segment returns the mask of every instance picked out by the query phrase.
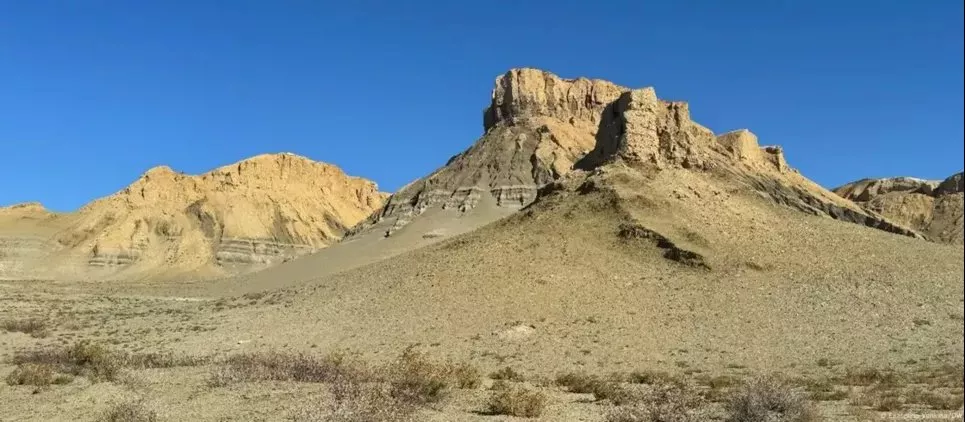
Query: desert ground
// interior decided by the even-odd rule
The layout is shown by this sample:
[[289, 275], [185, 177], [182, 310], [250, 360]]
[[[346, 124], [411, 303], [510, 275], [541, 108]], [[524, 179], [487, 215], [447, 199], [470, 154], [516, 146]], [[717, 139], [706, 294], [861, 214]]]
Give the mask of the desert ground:
[[[691, 121], [685, 103], [659, 101], [652, 89], [631, 90], [603, 81], [561, 79], [544, 71], [513, 69], [496, 82], [483, 138], [437, 171], [387, 197], [363, 181], [322, 183], [326, 186], [359, 186], [319, 212], [330, 217], [303, 220], [309, 202], [287, 197], [290, 212], [247, 231], [246, 250], [224, 232], [248, 217], [225, 213], [218, 204], [242, 199], [209, 200], [205, 214], [193, 205], [207, 197], [201, 182], [190, 198], [163, 199], [172, 211], [157, 215], [119, 193], [120, 219], [105, 211], [51, 217], [21, 210], [0, 215], [0, 260], [11, 268], [0, 281], [0, 420], [143, 421], [653, 421], [815, 421], [962, 420], [965, 251], [961, 238], [961, 178], [938, 214], [931, 202], [910, 211], [940, 215], [941, 225], [875, 211], [812, 182], [790, 167], [779, 148], [759, 146], [749, 130], [716, 134]], [[102, 236], [75, 221], [129, 221], [139, 221]], [[251, 201], [250, 210], [276, 209], [258, 193], [269, 186], [229, 196]], [[261, 262], [268, 244], [301, 252]], [[104, 266], [105, 244], [116, 245], [126, 259]], [[82, 239], [34, 246], [24, 246], [28, 237]], [[207, 252], [183, 265], [184, 244]], [[291, 176], [268, 162], [274, 182], [283, 183]], [[198, 234], [204, 221], [221, 228], [218, 236]], [[116, 239], [146, 238], [134, 248]], [[303, 239], [297, 233], [322, 233], [321, 238]]]

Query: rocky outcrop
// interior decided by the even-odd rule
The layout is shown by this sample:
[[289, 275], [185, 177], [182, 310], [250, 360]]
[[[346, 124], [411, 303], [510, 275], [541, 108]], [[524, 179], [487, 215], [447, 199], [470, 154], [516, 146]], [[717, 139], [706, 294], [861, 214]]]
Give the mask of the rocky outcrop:
[[745, 129], [729, 132], [716, 137], [712, 131], [692, 121], [687, 103], [660, 100], [652, 87], [624, 92], [603, 117], [596, 148], [580, 161], [579, 167], [589, 169], [617, 161], [655, 171], [676, 168], [704, 171], [742, 181], [762, 196], [782, 205], [811, 214], [826, 216], [907, 236], [920, 237], [918, 233], [874, 213], [870, 213], [840, 198], [801, 176], [787, 165], [781, 146], [760, 146], [756, 135]]
[[936, 186], [933, 193], [934, 196], [939, 196], [958, 193], [963, 193], [963, 173], [960, 172], [945, 179]]
[[575, 125], [598, 125], [605, 109], [629, 89], [601, 80], [583, 78], [573, 79], [563, 79], [551, 73], [536, 69], [522, 68], [511, 70], [497, 78], [492, 94], [492, 100], [484, 115], [484, 129], [488, 131], [501, 123], [515, 123], [530, 118], [549, 118]]
[[867, 211], [885, 216], [892, 220], [921, 232], [927, 239], [945, 243], [963, 243], [963, 206], [962, 173], [958, 173], [942, 181], [927, 180], [907, 177], [872, 179], [864, 179], [835, 188], [834, 192], [841, 196], [857, 203]]
[[[682, 168], [739, 178], [762, 195], [776, 202], [793, 208], [912, 236], [917, 234], [876, 214], [868, 212], [802, 177], [789, 166], [780, 146], [760, 146], [754, 134], [745, 129], [719, 135], [691, 120], [688, 103], [658, 99], [654, 88], [630, 89], [605, 81], [585, 79], [562, 79], [550, 73], [534, 69], [514, 69], [497, 78], [489, 106], [484, 115], [485, 134], [469, 149], [455, 156], [443, 167], [394, 193], [383, 209], [353, 231], [355, 235], [379, 229], [388, 237], [435, 207], [455, 212], [454, 218], [483, 206], [514, 210], [528, 205], [537, 197], [539, 189], [577, 169], [588, 170], [617, 161], [658, 171], [671, 168]], [[500, 217], [506, 213], [493, 213], [492, 219], [473, 219], [478, 225]]]
[[48, 252], [44, 262], [34, 265], [45, 269], [90, 267], [105, 271], [135, 271], [148, 274], [157, 271], [191, 272], [214, 268], [230, 273], [258, 268], [318, 250], [339, 240], [347, 230], [381, 207], [387, 195], [378, 191], [375, 184], [367, 180], [346, 175], [339, 168], [292, 154], [265, 154], [195, 176], [183, 174], [165, 166], [152, 168], [126, 188], [110, 196], [93, 201], [72, 214], [54, 216], [62, 227], [43, 241]]
[[[491, 102], [484, 114], [484, 135], [469, 149], [455, 156], [444, 166], [431, 174], [404, 187], [392, 195], [384, 209], [354, 231], [359, 234], [377, 225], [389, 236], [431, 208], [435, 208], [462, 213], [472, 213], [480, 206], [514, 210], [526, 206], [534, 200], [539, 188], [572, 170], [575, 163], [587, 154], [597, 144], [596, 135], [606, 109], [627, 89], [602, 80], [581, 79], [563, 79], [550, 73], [534, 69], [513, 69], [497, 78], [492, 93]], [[481, 224], [505, 213], [494, 212], [492, 218], [478, 218], [475, 224]]]
[[936, 187], [942, 182], [909, 177], [894, 177], [892, 178], [885, 178], [873, 179], [867, 178], [838, 187], [832, 190], [837, 194], [848, 199], [858, 202], [866, 202], [877, 196], [893, 192], [918, 193], [926, 195], [932, 195]]

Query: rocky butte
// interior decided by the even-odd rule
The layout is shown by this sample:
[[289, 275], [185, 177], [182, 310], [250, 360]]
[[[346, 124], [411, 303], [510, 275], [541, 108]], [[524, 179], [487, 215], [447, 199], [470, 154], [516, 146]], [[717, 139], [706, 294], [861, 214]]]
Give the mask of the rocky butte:
[[[421, 216], [429, 214], [434, 221], [460, 218], [472, 222], [446, 234], [457, 234], [505, 216], [533, 202], [540, 189], [574, 171], [588, 171], [618, 159], [627, 163], [642, 163], [655, 170], [675, 167], [737, 177], [777, 202], [808, 213], [823, 215], [912, 236], [919, 235], [832, 193], [801, 176], [789, 166], [779, 146], [760, 146], [756, 135], [744, 129], [716, 135], [710, 130], [691, 120], [688, 103], [660, 100], [653, 88], [631, 89], [598, 79], [565, 79], [539, 69], [522, 68], [510, 70], [495, 81], [490, 103], [483, 115], [484, 135], [468, 149], [454, 156], [442, 167], [394, 193], [383, 209], [354, 230], [352, 236], [374, 229], [390, 237]], [[421, 229], [427, 236], [435, 234], [432, 224], [423, 224]]]

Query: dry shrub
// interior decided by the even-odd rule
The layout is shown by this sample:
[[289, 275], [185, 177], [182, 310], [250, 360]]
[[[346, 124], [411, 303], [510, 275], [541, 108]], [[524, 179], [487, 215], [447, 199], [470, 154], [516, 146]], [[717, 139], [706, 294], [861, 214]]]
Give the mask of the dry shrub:
[[900, 378], [896, 372], [889, 370], [883, 370], [875, 368], [861, 368], [859, 369], [848, 369], [845, 375], [838, 381], [842, 384], [852, 386], [867, 386], [875, 384], [893, 386], [899, 384]]
[[934, 410], [956, 410], [962, 407], [963, 403], [963, 395], [948, 393], [944, 394], [937, 391], [927, 391], [920, 388], [915, 388], [905, 393], [904, 397], [907, 403], [916, 403], [924, 405]]
[[23, 353], [19, 353], [14, 356], [13, 363], [22, 366], [28, 364], [38, 364], [47, 365], [61, 373], [78, 376], [84, 376], [95, 382], [100, 381], [110, 381], [116, 378], [123, 366], [123, 358], [101, 345], [85, 341], [81, 341], [69, 347], [63, 348], [53, 348], [39, 349]]
[[851, 400], [851, 405], [867, 407], [880, 411], [890, 411], [902, 409], [904, 402], [901, 392], [898, 387], [885, 384], [876, 384], [865, 390], [862, 394], [858, 395]]
[[323, 420], [329, 422], [368, 422], [372, 421], [395, 422], [408, 422], [413, 420], [413, 415], [418, 408], [411, 403], [407, 403], [395, 396], [391, 386], [384, 382], [366, 382], [361, 378], [347, 374], [334, 379], [330, 386], [334, 399], [329, 414], [323, 419], [311, 417], [298, 419], [308, 421]]
[[124, 353], [119, 355], [123, 360], [123, 366], [126, 367], [143, 369], [152, 368], [164, 368], [185, 367], [203, 365], [207, 363], [209, 359], [202, 357], [184, 355], [167, 352], [151, 352], [147, 353]]
[[150, 368], [180, 366], [199, 364], [202, 360], [194, 358], [180, 357], [173, 354], [133, 354], [117, 351], [113, 351], [102, 345], [86, 341], [79, 341], [71, 346], [55, 348], [45, 348], [14, 354], [13, 363], [24, 369], [28, 365], [44, 365], [59, 374], [88, 377], [91, 381], [115, 381], [123, 368]]
[[545, 409], [547, 399], [544, 393], [521, 386], [508, 386], [504, 384], [494, 389], [489, 399], [488, 406], [489, 413], [495, 415], [507, 415], [521, 417], [539, 417]]
[[5, 379], [8, 385], [14, 386], [19, 385], [46, 386], [53, 384], [67, 384], [73, 379], [68, 375], [58, 373], [55, 367], [49, 364], [25, 363], [16, 367]]
[[449, 371], [456, 384], [457, 387], [461, 389], [473, 389], [478, 388], [481, 384], [481, 374], [477, 367], [467, 363], [449, 363]]
[[520, 373], [508, 366], [493, 372], [488, 377], [494, 380], [500, 380], [520, 382], [524, 381], [525, 377]]
[[34, 317], [36, 318], [8, 319], [0, 322], [0, 329], [10, 332], [18, 332], [27, 334], [35, 338], [45, 338], [49, 333], [47, 321], [43, 319]]
[[349, 363], [345, 355], [338, 353], [334, 353], [321, 358], [302, 353], [298, 354], [274, 351], [254, 353], [245, 353], [229, 356], [214, 370], [209, 381], [209, 386], [224, 386], [235, 382], [258, 381], [330, 382], [345, 372], [356, 372], [360, 370], [358, 366]]
[[642, 400], [643, 392], [637, 389], [626, 386], [620, 381], [628, 379], [619, 375], [610, 376], [610, 379], [604, 379], [597, 376], [581, 373], [568, 373], [556, 377], [556, 384], [565, 387], [570, 393], [593, 394], [595, 399], [599, 401], [607, 400], [617, 405], [629, 404]]
[[945, 387], [962, 389], [965, 385], [965, 381], [963, 381], [963, 374], [965, 374], [965, 369], [961, 363], [946, 363], [929, 368], [924, 368], [911, 376], [911, 383]]
[[637, 370], [628, 374], [626, 381], [632, 383], [654, 385], [664, 384], [674, 382], [678, 382], [678, 378], [669, 373], [663, 371], [647, 370]]
[[606, 417], [606, 422], [696, 422], [706, 420], [706, 402], [693, 386], [677, 381], [654, 384], [650, 392], [628, 405], [618, 406], [610, 411]]
[[597, 401], [607, 400], [616, 405], [621, 405], [639, 402], [643, 397], [642, 392], [628, 388], [616, 382], [608, 381], [602, 381], [593, 385], [592, 393]]
[[571, 393], [584, 394], [594, 393], [596, 386], [603, 381], [597, 376], [584, 373], [571, 372], [564, 374], [558, 376], [555, 381], [557, 385], [564, 387]]
[[810, 399], [816, 401], [838, 401], [843, 400], [849, 397], [849, 393], [847, 391], [834, 389], [830, 391], [815, 391], [810, 394]]
[[885, 412], [900, 410], [904, 407], [904, 401], [900, 397], [894, 396], [884, 396], [878, 398], [873, 406], [874, 410]]
[[141, 401], [135, 401], [113, 405], [104, 415], [102, 419], [105, 422], [155, 422], [159, 420], [156, 412], [148, 407]]
[[809, 422], [818, 420], [815, 412], [808, 401], [803, 395], [796, 392], [788, 385], [772, 377], [761, 377], [753, 380], [746, 384], [733, 395], [727, 404], [729, 414], [728, 421], [735, 422]]
[[391, 387], [392, 396], [406, 403], [416, 405], [424, 405], [441, 401], [449, 395], [453, 381], [453, 374], [449, 366], [436, 363], [430, 360], [422, 353], [410, 347], [406, 349], [398, 359], [386, 368], [387, 378]]
[[735, 386], [740, 383], [737, 377], [730, 375], [724, 375], [712, 376], [706, 375], [697, 377], [696, 380], [698, 384], [706, 386], [712, 390], [723, 389], [727, 389]]

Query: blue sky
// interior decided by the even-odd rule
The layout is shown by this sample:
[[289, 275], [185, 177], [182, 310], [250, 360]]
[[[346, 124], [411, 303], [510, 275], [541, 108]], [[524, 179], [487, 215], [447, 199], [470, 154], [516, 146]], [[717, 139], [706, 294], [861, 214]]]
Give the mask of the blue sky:
[[261, 153], [289, 151], [341, 166], [347, 173], [371, 178], [390, 191], [433, 170], [482, 135], [482, 117], [495, 77], [513, 67], [540, 67], [565, 77], [592, 76], [632, 87], [654, 86], [662, 98], [689, 101], [694, 119], [717, 132], [749, 127], [766, 144], [784, 145], [791, 165], [826, 187], [863, 177], [906, 175], [940, 179], [963, 168], [963, 2], [959, 0], [823, 1], [819, 0], [697, 1], [430, 1], [214, 1], [0, 0], [0, 205], [36, 200], [64, 212], [123, 188], [150, 167], [162, 164], [193, 174]]

